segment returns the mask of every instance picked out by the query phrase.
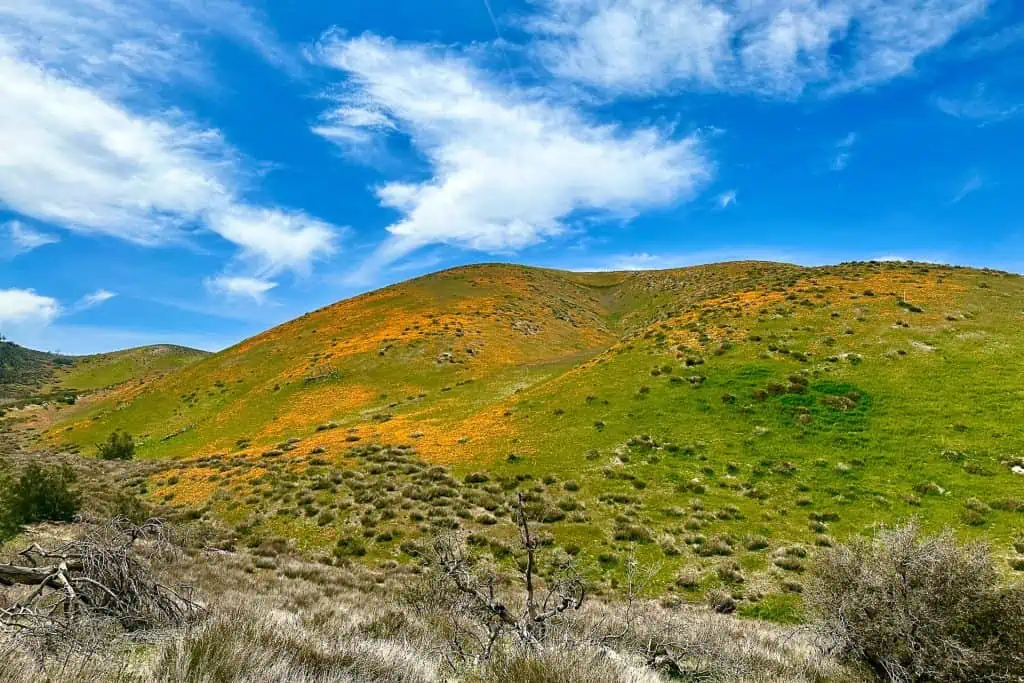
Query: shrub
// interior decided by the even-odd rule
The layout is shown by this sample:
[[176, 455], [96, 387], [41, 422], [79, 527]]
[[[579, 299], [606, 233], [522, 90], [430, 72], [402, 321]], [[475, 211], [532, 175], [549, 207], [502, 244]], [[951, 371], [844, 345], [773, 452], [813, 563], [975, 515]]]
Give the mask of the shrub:
[[699, 586], [702, 580], [702, 575], [699, 569], [694, 567], [685, 567], [679, 571], [676, 577], [676, 585], [687, 590], [691, 590]]
[[977, 543], [960, 545], [949, 530], [940, 536], [923, 536], [915, 523], [882, 530], [871, 540], [859, 539], [821, 554], [805, 599], [823, 631], [838, 643], [846, 658], [864, 663], [885, 681], [981, 681], [1014, 680], [1024, 674], [1024, 588], [1004, 585], [987, 547]]
[[140, 526], [146, 522], [152, 515], [152, 511], [146, 503], [136, 495], [126, 491], [121, 491], [116, 494], [111, 504], [111, 516], [126, 519], [136, 525]]
[[704, 557], [719, 556], [728, 556], [733, 554], [733, 546], [727, 538], [721, 536], [717, 536], [700, 545], [697, 549], [697, 554]]
[[726, 583], [735, 584], [740, 584], [744, 582], [745, 578], [742, 573], [740, 566], [734, 562], [716, 567], [716, 573], [719, 579]]
[[105, 442], [97, 444], [98, 453], [100, 458], [104, 460], [131, 460], [135, 451], [135, 445], [133, 437], [125, 431], [118, 430], [110, 434]]
[[23, 525], [46, 521], [71, 522], [78, 511], [81, 503], [81, 494], [72, 488], [77, 478], [73, 470], [67, 465], [47, 469], [33, 462], [26, 467], [19, 477], [0, 477], [0, 536], [15, 532]]
[[762, 550], [768, 547], [769, 545], [768, 539], [762, 535], [753, 535], [746, 540], [746, 548], [751, 551], [755, 551]]

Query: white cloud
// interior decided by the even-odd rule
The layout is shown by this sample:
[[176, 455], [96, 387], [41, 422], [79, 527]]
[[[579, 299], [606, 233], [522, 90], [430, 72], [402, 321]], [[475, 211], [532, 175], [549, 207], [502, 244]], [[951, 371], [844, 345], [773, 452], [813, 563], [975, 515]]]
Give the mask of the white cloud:
[[6, 241], [0, 245], [0, 257], [10, 258], [36, 249], [46, 245], [59, 242], [59, 236], [41, 232], [17, 220], [7, 222], [0, 227], [6, 235]]
[[47, 325], [60, 315], [61, 308], [57, 300], [37, 294], [33, 289], [0, 289], [0, 327], [41, 326]]
[[831, 169], [836, 172], [845, 170], [849, 163], [852, 154], [852, 150], [857, 140], [856, 133], [851, 132], [838, 141], [835, 146], [835, 151], [831, 163]]
[[78, 311], [87, 310], [101, 305], [117, 296], [116, 293], [104, 289], [100, 289], [83, 297], [76, 304], [73, 310]]
[[[206, 229], [241, 247], [243, 256], [261, 273], [307, 268], [311, 261], [332, 251], [336, 232], [328, 225], [304, 214], [249, 204], [243, 192], [255, 176], [219, 132], [196, 125], [182, 113], [138, 112], [129, 88], [118, 84], [118, 77], [136, 85], [148, 79], [165, 77], [161, 72], [166, 59], [172, 72], [180, 59], [187, 71], [191, 52], [187, 33], [178, 34], [177, 24], [153, 24], [169, 8], [192, 16], [229, 18], [227, 12], [236, 4], [222, 1], [172, 0], [154, 4], [123, 0], [46, 0], [36, 3], [0, 0], [0, 93], [0, 149], [4, 149], [0, 173], [0, 203], [22, 215], [78, 232], [107, 235], [145, 245], [166, 244], [186, 238], [197, 229]], [[127, 45], [135, 45], [133, 36], [142, 36], [130, 60], [122, 54]], [[239, 29], [254, 41], [260, 41], [242, 19]]]
[[392, 236], [377, 252], [375, 262], [390, 262], [419, 247], [435, 242], [493, 252], [518, 250], [566, 231], [575, 215], [629, 215], [646, 208], [664, 206], [693, 195], [712, 175], [712, 164], [705, 158], [698, 137], [679, 139], [657, 128], [632, 131], [591, 122], [569, 107], [545, 99], [543, 95], [506, 83], [499, 83], [462, 56], [423, 46], [405, 46], [369, 35], [350, 40], [326, 36], [320, 47], [321, 60], [348, 74], [347, 90], [318, 131], [329, 139], [354, 140], [365, 134], [401, 130], [429, 163], [431, 176], [425, 180], [386, 183], [376, 189], [380, 204], [397, 212], [401, 218], [387, 229]]
[[336, 239], [340, 231], [333, 226], [300, 212], [291, 212], [240, 205], [235, 205], [212, 213], [208, 219], [211, 228], [224, 238], [240, 246], [243, 250], [243, 256], [254, 264], [258, 274], [273, 275], [287, 268], [301, 271], [306, 270], [313, 259], [334, 253]]
[[527, 26], [539, 40], [538, 54], [551, 71], [561, 77], [614, 94], [652, 94], [690, 89], [755, 92], [779, 96], [797, 96], [809, 88], [833, 92], [850, 90], [881, 83], [909, 73], [921, 56], [946, 44], [959, 29], [983, 14], [989, 0], [665, 0], [537, 0], [539, 13]]
[[235, 276], [220, 276], [206, 280], [206, 286], [212, 292], [232, 298], [249, 298], [259, 303], [263, 303], [268, 292], [277, 287], [277, 283], [256, 278]]
[[625, 271], [658, 270], [671, 268], [677, 261], [671, 256], [658, 256], [645, 252], [613, 256], [607, 263], [602, 265], [598, 270]]
[[717, 196], [716, 201], [720, 209], [725, 209], [736, 204], [738, 200], [738, 192], [734, 188], [733, 190], [729, 190], [722, 193]]

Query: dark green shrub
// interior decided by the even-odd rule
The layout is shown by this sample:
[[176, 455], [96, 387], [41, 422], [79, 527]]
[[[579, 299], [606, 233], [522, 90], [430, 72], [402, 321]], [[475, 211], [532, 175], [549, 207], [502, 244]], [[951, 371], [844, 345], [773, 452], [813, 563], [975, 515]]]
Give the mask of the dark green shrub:
[[98, 453], [100, 458], [106, 460], [128, 460], [132, 459], [135, 449], [135, 445], [133, 437], [126, 432], [119, 430], [110, 434], [106, 441], [97, 445]]
[[32, 462], [18, 477], [0, 476], [0, 536], [14, 533], [23, 525], [46, 521], [71, 522], [81, 506], [81, 494], [72, 487], [78, 478], [69, 465], [47, 468]]

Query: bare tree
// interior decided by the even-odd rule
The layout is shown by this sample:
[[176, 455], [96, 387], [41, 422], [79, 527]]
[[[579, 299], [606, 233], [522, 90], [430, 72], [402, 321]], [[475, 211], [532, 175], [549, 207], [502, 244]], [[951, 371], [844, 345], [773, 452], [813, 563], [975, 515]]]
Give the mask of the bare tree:
[[[532, 650], [542, 650], [547, 633], [547, 626], [551, 620], [569, 610], [579, 610], [586, 599], [586, 588], [581, 576], [571, 564], [562, 567], [541, 585], [538, 576], [538, 561], [539, 539], [532, 533], [525, 511], [523, 496], [519, 494], [514, 517], [519, 528], [521, 545], [525, 558], [521, 571], [522, 583], [525, 589], [525, 603], [519, 611], [511, 607], [495, 592], [499, 577], [492, 571], [480, 572], [476, 561], [467, 552], [461, 538], [454, 535], [447, 535], [436, 538], [433, 547], [435, 565], [454, 587], [463, 602], [464, 612], [473, 615], [484, 631], [484, 637], [478, 637], [459, 625], [456, 619], [452, 620], [453, 631], [468, 638], [454, 638], [455, 650], [460, 657], [474, 659], [478, 663], [489, 660], [497, 642], [507, 633], [511, 633], [524, 646]], [[461, 643], [468, 639], [477, 643], [476, 656], [469, 656]]]

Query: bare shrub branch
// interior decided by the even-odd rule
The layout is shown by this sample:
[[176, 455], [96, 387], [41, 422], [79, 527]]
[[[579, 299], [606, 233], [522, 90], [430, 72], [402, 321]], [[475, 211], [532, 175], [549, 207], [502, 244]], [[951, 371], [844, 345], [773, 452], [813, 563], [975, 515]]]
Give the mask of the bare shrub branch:
[[837, 654], [869, 666], [883, 680], [906, 682], [925, 681], [1016, 681], [1024, 677], [1024, 587], [1005, 585], [987, 547], [979, 543], [959, 544], [950, 530], [938, 536], [924, 536], [915, 522], [898, 528], [882, 528], [873, 539], [858, 539], [823, 553], [817, 564], [805, 598], [822, 631], [836, 643]]
[[[169, 531], [161, 520], [153, 519], [138, 527], [123, 519], [116, 519], [92, 530], [84, 536], [51, 550], [33, 544], [18, 554], [19, 563], [0, 564], [0, 582], [8, 586], [19, 585], [35, 587], [27, 595], [0, 608], [0, 628], [9, 631], [49, 636], [53, 631], [67, 628], [78, 617], [100, 617], [116, 620], [124, 630], [131, 631], [159, 626], [184, 624], [198, 616], [203, 609], [186, 587], [172, 588], [156, 581], [149, 557], [170, 551]], [[139, 541], [147, 543], [148, 557], [138, 551]]]
[[[522, 584], [525, 590], [525, 602], [519, 614], [497, 595], [496, 588], [500, 580], [493, 569], [483, 567], [467, 552], [462, 537], [452, 534], [436, 537], [433, 547], [433, 564], [450, 583], [462, 599], [452, 603], [453, 610], [472, 617], [475, 624], [483, 630], [485, 637], [470, 636], [476, 641], [475, 655], [468, 655], [462, 646], [466, 638], [452, 637], [452, 646], [459, 658], [473, 660], [477, 665], [490, 659], [496, 645], [505, 633], [512, 633], [521, 645], [532, 651], [542, 650], [548, 622], [569, 610], [579, 610], [586, 599], [587, 592], [584, 582], [571, 563], [561, 565], [546, 583], [546, 589], [538, 584], [538, 552], [541, 544], [532, 532], [525, 512], [523, 498], [520, 494], [514, 517], [519, 528], [522, 549], [525, 554], [525, 562], [521, 571]], [[453, 636], [466, 635], [466, 629], [457, 617], [451, 620]]]

